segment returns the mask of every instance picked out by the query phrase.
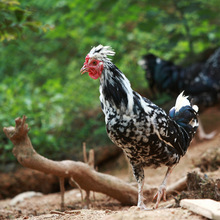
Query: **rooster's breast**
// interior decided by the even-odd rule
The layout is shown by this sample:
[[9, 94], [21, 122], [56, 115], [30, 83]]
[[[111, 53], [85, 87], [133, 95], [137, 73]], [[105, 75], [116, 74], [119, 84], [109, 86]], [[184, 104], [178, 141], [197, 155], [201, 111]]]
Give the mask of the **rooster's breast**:
[[158, 137], [154, 132], [153, 126], [147, 118], [141, 115], [139, 117], [123, 115], [114, 114], [106, 118], [106, 129], [109, 137], [118, 147], [122, 148], [131, 162], [132, 163], [140, 163], [144, 166], [152, 166], [157, 167], [163, 164], [167, 165], [175, 163], [179, 160], [176, 152], [171, 152], [174, 150], [169, 146], [161, 141]]

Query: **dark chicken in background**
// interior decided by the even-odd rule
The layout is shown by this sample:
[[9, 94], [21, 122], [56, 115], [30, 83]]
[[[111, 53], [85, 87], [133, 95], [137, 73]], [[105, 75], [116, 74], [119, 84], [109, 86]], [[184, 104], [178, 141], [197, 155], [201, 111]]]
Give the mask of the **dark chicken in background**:
[[151, 166], [155, 168], [164, 165], [168, 167], [167, 173], [154, 198], [157, 199], [156, 204], [156, 209], [161, 199], [166, 199], [166, 185], [167, 179], [175, 165], [179, 162], [180, 158], [184, 156], [198, 126], [197, 116], [198, 108], [196, 105], [192, 106], [189, 100], [181, 93], [178, 97], [175, 105], [170, 111], [170, 117], [164, 111], [149, 100], [132, 90], [130, 83], [123, 73], [115, 66], [107, 56], [112, 56], [115, 54], [109, 46], [104, 46], [100, 45], [96, 47], [93, 47], [86, 57], [84, 65], [81, 70], [81, 74], [88, 72], [91, 78], [100, 80], [100, 96], [101, 106], [104, 113], [107, 133], [109, 137], [118, 147], [122, 148], [125, 154], [128, 158], [133, 170], [134, 175], [138, 183], [138, 206], [142, 209], [146, 209], [143, 199], [144, 171], [144, 166]]
[[[200, 111], [219, 102], [220, 100], [220, 47], [209, 58], [206, 62], [197, 63], [192, 65], [185, 68], [178, 66], [173, 64], [173, 62], [163, 60], [159, 58], [152, 54], [148, 54], [142, 57], [144, 58], [138, 62], [145, 69], [146, 73], [146, 78], [149, 83], [150, 89], [155, 93], [155, 89], [161, 92], [166, 92], [175, 96], [184, 90], [186, 95], [188, 95], [193, 101], [193, 103], [199, 106]], [[198, 132], [200, 139], [211, 139], [215, 134], [215, 132], [206, 135], [199, 120], [200, 126]]]

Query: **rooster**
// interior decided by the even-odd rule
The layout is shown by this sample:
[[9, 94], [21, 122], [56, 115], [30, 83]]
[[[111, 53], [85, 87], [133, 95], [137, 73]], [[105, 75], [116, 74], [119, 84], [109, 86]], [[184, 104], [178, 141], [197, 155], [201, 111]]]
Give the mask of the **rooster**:
[[132, 89], [129, 81], [125, 76], [112, 62], [107, 56], [112, 56], [116, 53], [108, 46], [100, 46], [93, 47], [86, 57], [83, 67], [81, 69], [82, 74], [87, 72], [91, 78], [100, 80], [100, 96], [101, 106], [104, 113], [107, 133], [110, 139], [119, 147], [123, 149], [132, 167], [134, 175], [138, 183], [138, 202], [137, 206], [141, 209], [147, 209], [143, 201], [144, 171], [144, 166], [151, 166], [156, 168], [163, 165], [168, 167], [165, 177], [157, 192], [154, 197], [156, 200], [156, 209], [161, 199], [166, 199], [166, 185], [167, 179], [174, 167], [185, 154], [198, 126], [197, 116], [198, 108], [196, 105], [192, 106], [188, 98], [181, 93], [178, 97], [175, 105], [170, 111], [170, 116], [163, 110], [150, 101], [133, 90]]
[[[146, 77], [149, 83], [150, 89], [155, 93], [155, 88], [161, 92], [167, 92], [173, 95], [175, 95], [184, 90], [186, 94], [190, 96], [193, 100], [193, 103], [199, 106], [200, 110], [204, 109], [217, 103], [220, 101], [220, 48], [218, 48], [209, 58], [205, 63], [196, 63], [184, 68], [180, 66], [175, 65], [170, 61], [163, 60], [153, 54], [149, 54], [145, 55], [139, 63], [143, 68], [146, 72]], [[199, 139], [209, 139], [213, 138], [216, 132], [215, 131], [208, 134], [205, 133], [203, 127], [201, 126], [201, 122], [199, 122], [200, 126], [198, 131]]]

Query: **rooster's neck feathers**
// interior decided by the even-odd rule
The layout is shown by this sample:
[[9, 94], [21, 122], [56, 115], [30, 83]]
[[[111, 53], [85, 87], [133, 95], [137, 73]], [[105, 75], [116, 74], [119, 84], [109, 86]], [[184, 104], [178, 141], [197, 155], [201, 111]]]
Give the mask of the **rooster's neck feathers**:
[[100, 91], [101, 97], [100, 95], [101, 102], [106, 102], [113, 107], [115, 107], [121, 111], [127, 114], [128, 112], [132, 111], [134, 103], [133, 102], [133, 91], [132, 89], [129, 81], [125, 76], [111, 61], [107, 60], [104, 63], [105, 68], [104, 69], [101, 77], [100, 78]]

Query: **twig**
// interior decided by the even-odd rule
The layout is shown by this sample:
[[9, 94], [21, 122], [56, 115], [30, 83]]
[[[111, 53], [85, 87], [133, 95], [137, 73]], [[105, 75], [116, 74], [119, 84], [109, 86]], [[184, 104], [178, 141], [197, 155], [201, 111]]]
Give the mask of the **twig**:
[[90, 191], [86, 191], [86, 198], [85, 196], [86, 204], [86, 208], [89, 209], [90, 203]]
[[83, 154], [84, 162], [87, 163], [88, 162], [86, 150], [86, 144], [87, 143], [83, 142]]
[[75, 184], [79, 190], [81, 195], [81, 208], [83, 208], [83, 202], [84, 204], [83, 199], [83, 191], [80, 186], [73, 178], [74, 177], [71, 177], [69, 183], [70, 181], [70, 185], [73, 186], [73, 184]]
[[54, 214], [65, 215], [65, 213], [55, 210], [50, 211], [51, 214]]
[[95, 160], [94, 149], [91, 149], [89, 152], [89, 156], [88, 165], [92, 168], [94, 169], [95, 165], [95, 161], [94, 163]]
[[64, 211], [64, 197], [65, 191], [64, 182], [64, 178], [63, 177], [59, 177], [60, 188], [61, 194], [61, 211]]
[[64, 212], [67, 214], [73, 214], [77, 215], [81, 213], [81, 210], [68, 210]]

